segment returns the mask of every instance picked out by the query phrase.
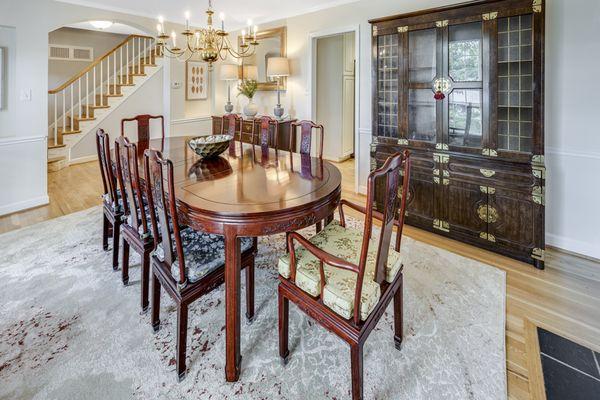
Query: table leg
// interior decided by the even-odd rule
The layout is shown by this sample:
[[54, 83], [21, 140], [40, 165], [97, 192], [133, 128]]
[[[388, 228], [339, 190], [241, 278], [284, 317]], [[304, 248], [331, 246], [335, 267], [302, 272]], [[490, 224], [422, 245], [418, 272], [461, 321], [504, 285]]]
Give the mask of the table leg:
[[233, 228], [225, 228], [225, 294], [226, 324], [226, 358], [225, 373], [227, 381], [232, 382], [239, 380], [241, 355], [240, 354], [240, 277], [241, 273], [240, 262], [240, 243]]

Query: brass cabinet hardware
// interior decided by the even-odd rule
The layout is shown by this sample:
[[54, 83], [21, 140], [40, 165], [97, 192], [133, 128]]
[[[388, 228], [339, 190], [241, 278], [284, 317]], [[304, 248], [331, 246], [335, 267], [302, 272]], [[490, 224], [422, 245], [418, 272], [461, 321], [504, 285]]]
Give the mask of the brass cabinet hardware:
[[408, 140], [404, 138], [400, 138], [397, 143], [400, 145], [407, 145], [409, 144]]
[[545, 161], [545, 156], [543, 155], [533, 155], [532, 158], [532, 164], [544, 165]]
[[486, 169], [480, 169], [480, 173], [484, 176], [489, 178], [490, 177], [494, 176], [496, 172], [494, 170]]
[[497, 151], [493, 149], [485, 148], [483, 149], [482, 150], [482, 155], [487, 156], [493, 157], [497, 157]]
[[480, 234], [480, 238], [486, 240], [490, 241], [491, 242], [496, 242], [496, 239], [494, 235], [485, 232], [481, 232]]
[[377, 26], [373, 26], [373, 29], [372, 34], [374, 37], [378, 35], [378, 30]]
[[543, 186], [534, 186], [532, 192], [532, 199], [534, 203], [542, 205], [545, 205], [545, 190]]
[[444, 143], [436, 143], [435, 148], [438, 150], [449, 150], [449, 145]]
[[540, 13], [542, 10], [542, 0], [533, 0], [532, 7], [532, 11], [535, 13]]
[[407, 26], [402, 26], [397, 28], [398, 33], [404, 33], [408, 32], [409, 27]]
[[482, 14], [482, 19], [485, 20], [493, 20], [497, 18], [498, 14], [498, 12], [489, 12], [491, 13], [486, 13]]
[[439, 28], [448, 26], [449, 22], [448, 20], [443, 20], [439, 21], [436, 21], [436, 27], [438, 27]]
[[545, 180], [546, 178], [546, 171], [545, 167], [533, 166], [532, 169], [532, 173], [534, 177]]
[[477, 210], [477, 211], [479, 218], [487, 223], [494, 223], [498, 221], [499, 217], [498, 212], [494, 207], [487, 205], [480, 205]]
[[534, 248], [532, 251], [531, 257], [538, 260], [544, 261], [545, 259], [545, 250], [540, 248]]
[[450, 231], [450, 226], [448, 222], [446, 221], [441, 220], [437, 219], [434, 219], [433, 222], [433, 228], [441, 231], [448, 232]]
[[482, 186], [480, 186], [480, 190], [482, 193], [491, 194], [495, 194], [496, 190], [494, 187]]
[[446, 164], [449, 162], [450, 156], [445, 154], [435, 153], [434, 152], [433, 157], [434, 161], [439, 163]]

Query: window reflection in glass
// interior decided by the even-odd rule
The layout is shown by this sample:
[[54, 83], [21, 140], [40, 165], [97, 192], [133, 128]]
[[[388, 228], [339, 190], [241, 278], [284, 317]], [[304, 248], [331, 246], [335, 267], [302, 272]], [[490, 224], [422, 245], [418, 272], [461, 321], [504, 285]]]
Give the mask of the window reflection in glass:
[[449, 55], [449, 74], [455, 82], [459, 82], [482, 81], [482, 31], [481, 22], [467, 24], [450, 26], [449, 31], [449, 43], [448, 47]]
[[410, 82], [430, 82], [436, 77], [436, 48], [437, 34], [436, 29], [427, 29], [423, 30], [409, 31], [409, 76]]
[[482, 112], [481, 108], [482, 100], [482, 90], [472, 90], [456, 89], [449, 95], [449, 119], [448, 123], [449, 131], [449, 141], [450, 145], [472, 147], [480, 147], [482, 142]]
[[436, 142], [436, 104], [430, 89], [411, 89], [409, 92], [409, 129], [408, 136], [409, 140], [414, 140], [432, 142]]

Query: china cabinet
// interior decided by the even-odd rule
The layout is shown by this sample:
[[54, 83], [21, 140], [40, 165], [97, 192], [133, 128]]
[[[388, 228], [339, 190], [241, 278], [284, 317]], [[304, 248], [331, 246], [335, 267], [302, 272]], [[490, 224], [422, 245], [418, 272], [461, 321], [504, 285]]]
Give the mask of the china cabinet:
[[502, 0], [498, 1], [479, 1], [372, 20], [372, 111], [373, 117], [371, 155], [372, 169], [379, 168], [389, 155], [404, 149], [411, 150], [413, 164], [406, 223], [515, 258], [543, 268], [544, 254], [544, 201], [545, 187], [543, 105], [544, 7], [541, 0]]

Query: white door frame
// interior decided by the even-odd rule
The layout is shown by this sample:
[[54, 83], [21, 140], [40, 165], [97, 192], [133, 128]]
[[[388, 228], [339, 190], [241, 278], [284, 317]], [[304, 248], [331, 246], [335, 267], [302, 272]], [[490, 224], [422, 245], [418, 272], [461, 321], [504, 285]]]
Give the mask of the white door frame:
[[354, 32], [355, 40], [355, 82], [354, 115], [354, 152], [355, 184], [354, 190], [357, 194], [359, 190], [359, 177], [360, 153], [358, 147], [360, 138], [359, 129], [360, 101], [360, 24], [343, 27], [336, 27], [312, 32], [309, 34], [308, 81], [310, 89], [308, 109], [310, 114], [310, 119], [314, 121], [316, 118], [316, 99], [317, 93], [316, 89], [317, 65], [317, 39], [351, 32]]

